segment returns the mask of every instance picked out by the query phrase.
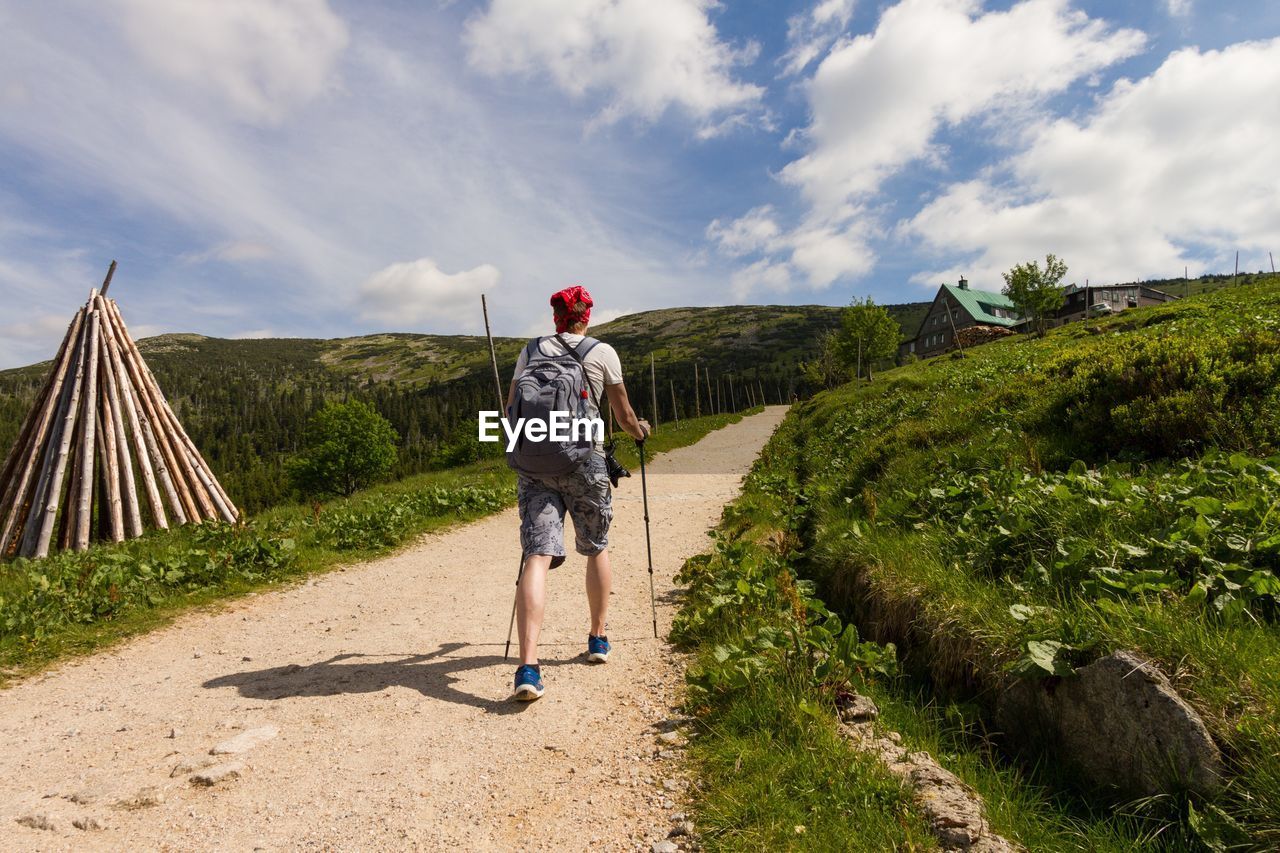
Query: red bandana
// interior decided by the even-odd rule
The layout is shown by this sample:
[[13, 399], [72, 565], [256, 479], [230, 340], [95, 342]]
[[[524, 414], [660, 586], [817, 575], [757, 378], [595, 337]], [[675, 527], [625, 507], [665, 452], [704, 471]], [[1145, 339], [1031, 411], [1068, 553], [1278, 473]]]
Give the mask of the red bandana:
[[593, 301], [588, 291], [580, 286], [572, 286], [551, 295], [550, 304], [553, 308], [554, 319], [557, 333], [564, 333], [573, 325], [589, 321]]

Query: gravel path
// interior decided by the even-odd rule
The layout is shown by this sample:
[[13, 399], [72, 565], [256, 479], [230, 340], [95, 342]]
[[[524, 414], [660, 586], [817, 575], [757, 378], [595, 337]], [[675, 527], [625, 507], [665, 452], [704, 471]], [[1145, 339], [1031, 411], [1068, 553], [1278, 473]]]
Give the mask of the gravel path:
[[[615, 586], [609, 631], [615, 652], [607, 666], [585, 664], [586, 604], [581, 556], [552, 573], [543, 639], [545, 697], [529, 705], [509, 701], [514, 663], [501, 659], [519, 555], [514, 509], [422, 540], [399, 554], [321, 575], [292, 589], [246, 597], [218, 612], [190, 613], [171, 626], [94, 657], [73, 662], [0, 693], [0, 849], [418, 849], [645, 850], [667, 834], [682, 799], [678, 749], [657, 736], [671, 725], [680, 688], [680, 659], [652, 636], [638, 472], [615, 493], [613, 547]], [[657, 459], [648, 470], [660, 627], [664, 635], [673, 613], [672, 578], [684, 559], [705, 549], [710, 528], [786, 410], [777, 406]]]

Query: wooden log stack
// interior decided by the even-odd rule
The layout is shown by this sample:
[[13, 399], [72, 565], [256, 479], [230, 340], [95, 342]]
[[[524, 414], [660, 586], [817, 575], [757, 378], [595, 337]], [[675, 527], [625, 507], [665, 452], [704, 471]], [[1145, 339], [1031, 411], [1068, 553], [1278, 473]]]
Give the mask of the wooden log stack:
[[59, 548], [85, 550], [93, 539], [119, 542], [142, 535], [148, 524], [154, 529], [209, 520], [236, 522], [240, 514], [183, 428], [127, 330], [115, 301], [105, 297], [117, 265], [113, 260], [101, 289], [92, 290], [88, 301], [75, 315], [44, 383], [0, 472], [0, 557], [46, 557], [54, 544]]

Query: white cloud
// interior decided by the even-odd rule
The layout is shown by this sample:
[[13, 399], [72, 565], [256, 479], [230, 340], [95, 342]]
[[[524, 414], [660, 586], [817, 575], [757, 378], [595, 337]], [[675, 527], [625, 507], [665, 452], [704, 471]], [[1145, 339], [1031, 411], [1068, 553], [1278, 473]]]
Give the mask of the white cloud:
[[[28, 320], [6, 324], [0, 327], [0, 337], [22, 340], [45, 340], [60, 336], [65, 336], [73, 314], [69, 312], [67, 316], [60, 316], [49, 314], [41, 315]], [[48, 356], [52, 357], [53, 353]]]
[[783, 66], [785, 75], [799, 74], [826, 51], [845, 31], [855, 7], [855, 0], [818, 0], [807, 13], [789, 17], [787, 35], [788, 49], [779, 61]]
[[1193, 0], [1164, 0], [1164, 5], [1169, 15], [1176, 17], [1186, 17], [1190, 15], [1193, 3]]
[[821, 62], [808, 89], [813, 118], [805, 134], [812, 151], [786, 166], [781, 175], [821, 211], [876, 191], [885, 179], [910, 162], [931, 156], [930, 146], [938, 130], [992, 110], [1040, 99], [1066, 89], [1070, 84], [1139, 51], [1145, 36], [1134, 30], [1109, 31], [1106, 25], [1068, 7], [1067, 0], [1026, 0], [1005, 11], [982, 13], [979, 0], [904, 0], [884, 13], [875, 32], [840, 44]]
[[276, 122], [295, 107], [318, 97], [329, 86], [336, 60], [349, 41], [347, 27], [323, 0], [114, 0], [121, 12], [120, 21], [130, 45], [154, 72], [180, 86], [187, 93], [204, 92], [228, 104], [241, 119], [257, 122]]
[[739, 219], [726, 223], [716, 219], [707, 227], [706, 237], [717, 244], [718, 251], [725, 256], [739, 259], [754, 256], [758, 259], [735, 272], [731, 279], [732, 290], [739, 301], [756, 292], [788, 292], [799, 279], [812, 288], [825, 289], [843, 276], [858, 276], [871, 270], [875, 256], [868, 244], [869, 226], [867, 217], [851, 212], [841, 224], [807, 223], [785, 233], [777, 223], [774, 208], [766, 205], [752, 210]]
[[494, 290], [500, 279], [499, 269], [488, 264], [451, 274], [443, 272], [431, 258], [423, 258], [415, 261], [392, 264], [369, 277], [360, 286], [361, 313], [363, 317], [396, 329], [428, 322], [435, 328], [450, 327], [458, 334], [482, 325], [479, 308], [480, 294]]
[[730, 282], [733, 295], [737, 301], [744, 302], [754, 295], [762, 292], [769, 293], [784, 293], [790, 290], [793, 274], [789, 265], [784, 262], [776, 262], [766, 259], [760, 259], [732, 273]]
[[263, 339], [277, 337], [281, 337], [273, 329], [269, 328], [245, 330], [227, 336], [234, 339]]
[[183, 259], [191, 263], [202, 263], [212, 260], [234, 263], [253, 262], [266, 260], [273, 257], [275, 253], [270, 246], [258, 241], [250, 240], [234, 240], [215, 246], [203, 251], [184, 255]]
[[[121, 266], [113, 289], [131, 320], [163, 329], [223, 336], [265, 327], [280, 335], [328, 336], [361, 333], [357, 285], [393, 259], [429, 257], [444, 271], [469, 270], [480, 259], [519, 274], [519, 281], [491, 311], [495, 333], [512, 334], [566, 282], [583, 282], [606, 309], [644, 293], [647, 308], [687, 301], [691, 289], [705, 302], [725, 287], [727, 271], [693, 268], [686, 232], [672, 227], [669, 209], [657, 210], [648, 189], [674, 178], [675, 166], [628, 135], [584, 137], [552, 87], [509, 101], [489, 80], [466, 71], [458, 15], [422, 15], [418, 7], [393, 3], [348, 16], [349, 46], [334, 57], [323, 82], [302, 90], [267, 86], [261, 92], [288, 92], [263, 112], [223, 94], [223, 83], [187, 84], [164, 72], [123, 37], [121, 6], [104, 4], [7, 4], [0, 0], [0, 78], [27, 93], [0, 109], [0, 155], [24, 164], [24, 172], [0, 190], [0, 321], [46, 312], [72, 314], [118, 250]], [[57, 340], [0, 341], [0, 367], [47, 358]], [[298, 4], [297, 32], [307, 32], [307, 14], [323, 6]], [[104, 32], [118, 35], [110, 61], [100, 59]], [[455, 319], [442, 316], [440, 326], [420, 325], [423, 331], [450, 332]], [[228, 16], [242, 15], [242, 8], [228, 3]]]
[[[791, 229], [781, 225], [771, 209], [756, 209], [729, 225], [713, 222], [707, 233], [729, 257], [755, 253], [764, 256], [742, 272], [742, 281], [749, 287], [791, 286], [798, 277], [814, 288], [824, 288], [841, 279], [856, 279], [873, 271], [877, 260], [872, 239], [884, 233], [877, 210], [882, 183], [916, 160], [946, 166], [946, 151], [936, 141], [941, 130], [971, 119], [1025, 110], [1142, 48], [1145, 38], [1135, 30], [1116, 30], [1069, 7], [1068, 0], [1025, 0], [1004, 11], [984, 12], [980, 0], [905, 0], [885, 10], [874, 33], [837, 42], [824, 57], [806, 86], [811, 114], [809, 125], [786, 142], [806, 146], [807, 152], [781, 169], [780, 180], [798, 189], [807, 208]], [[791, 20], [792, 50], [789, 69], [806, 66], [805, 52], [825, 50], [822, 39], [846, 25], [853, 5], [822, 1], [806, 17]]]
[[727, 112], [740, 112], [757, 106], [763, 93], [759, 87], [734, 80], [734, 67], [755, 60], [756, 46], [736, 49], [722, 41], [708, 16], [714, 0], [492, 0], [487, 10], [470, 18], [464, 34], [471, 66], [488, 74], [547, 74], [561, 90], [576, 97], [603, 92], [607, 102], [597, 120], [608, 123], [628, 115], [654, 121], [673, 106], [707, 125], [718, 125], [710, 120]]
[[718, 219], [712, 221], [706, 231], [707, 238], [717, 243], [721, 253], [734, 257], [765, 251], [775, 251], [781, 247], [781, 229], [776, 220], [772, 206], [766, 205], [753, 209], [738, 219], [725, 223]]
[[1280, 138], [1280, 109], [1259, 109], [1259, 104], [1275, 104], [1280, 85], [1280, 40], [1237, 44], [1221, 51], [1184, 50], [1171, 54], [1149, 78], [1118, 83], [1083, 121], [1064, 118], [1037, 127], [1027, 148], [991, 175], [952, 186], [905, 225], [904, 230], [939, 251], [976, 253], [973, 272], [991, 278], [1016, 263], [1054, 251], [1071, 265], [1071, 278], [1108, 281], [1181, 275], [1184, 264], [1196, 270], [1199, 258], [1217, 257], [1220, 268], [1231, 268], [1234, 250], [1242, 250], [1242, 268], [1258, 269], [1280, 233], [1280, 196], [1276, 192], [1275, 138]]

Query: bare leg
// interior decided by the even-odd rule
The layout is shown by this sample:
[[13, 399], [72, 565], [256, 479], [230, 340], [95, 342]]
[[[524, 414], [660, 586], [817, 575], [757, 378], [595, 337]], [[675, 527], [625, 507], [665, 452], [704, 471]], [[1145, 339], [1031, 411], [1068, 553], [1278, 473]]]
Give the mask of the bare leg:
[[591, 634], [597, 636], [604, 636], [606, 631], [606, 620], [611, 587], [611, 570], [609, 557], [607, 549], [598, 554], [587, 558], [586, 587], [590, 610]]
[[538, 664], [537, 646], [544, 614], [546, 580], [552, 557], [547, 555], [530, 555], [526, 559], [520, 581], [517, 597], [517, 621], [521, 660], [521, 664]]

